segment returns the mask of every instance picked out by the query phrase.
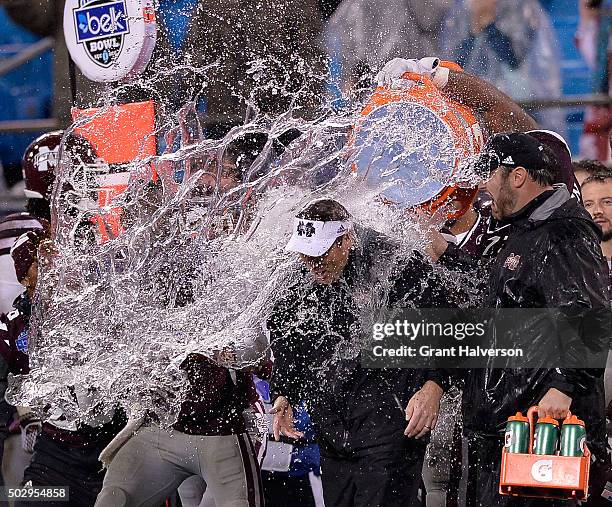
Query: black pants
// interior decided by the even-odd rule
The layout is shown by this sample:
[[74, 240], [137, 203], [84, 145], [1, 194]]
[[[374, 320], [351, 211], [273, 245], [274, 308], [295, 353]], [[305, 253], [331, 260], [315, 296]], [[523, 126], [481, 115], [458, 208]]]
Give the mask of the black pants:
[[69, 502], [18, 502], [18, 507], [64, 507], [68, 505], [76, 507], [91, 507], [95, 504], [96, 498], [102, 487], [104, 472], [98, 458], [103, 446], [93, 446], [89, 448], [76, 448], [54, 440], [42, 431], [36, 442], [31, 462], [24, 472], [24, 485], [30, 481], [33, 486], [67, 486], [69, 490]]
[[[2, 467], [4, 450], [4, 446], [6, 439], [10, 436], [9, 432], [4, 430], [0, 430], [0, 487], [5, 487], [4, 479], [2, 473]], [[0, 501], [0, 507], [9, 506], [8, 502]]]
[[289, 476], [287, 473], [263, 471], [261, 473], [266, 507], [315, 507], [315, 502], [308, 474], [300, 476]]
[[499, 495], [499, 483], [501, 459], [501, 454], [503, 443], [501, 439], [488, 438], [469, 433], [465, 436], [468, 440], [468, 478], [466, 507], [566, 507], [574, 505], [573, 501], [534, 499]]
[[422, 483], [421, 475], [423, 456], [410, 456], [407, 452], [373, 454], [365, 457], [352, 459], [340, 459], [322, 456], [321, 461], [323, 494], [326, 507], [416, 507], [422, 505], [418, 500], [418, 491]]
[[12, 435], [9, 431], [9, 427], [16, 416], [16, 411], [15, 407], [8, 404], [4, 399], [4, 394], [6, 390], [6, 381], [0, 381], [0, 487], [5, 486], [4, 479], [2, 475], [2, 466], [5, 441]]

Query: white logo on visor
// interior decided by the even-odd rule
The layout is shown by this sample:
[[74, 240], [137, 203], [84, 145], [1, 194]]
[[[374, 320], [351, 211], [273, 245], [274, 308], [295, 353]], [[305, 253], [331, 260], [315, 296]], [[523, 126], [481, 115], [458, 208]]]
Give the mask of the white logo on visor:
[[311, 222], [304, 223], [303, 221], [300, 221], [297, 227], [297, 235], [300, 236], [305, 236], [309, 238], [310, 237], [314, 236], [316, 232], [315, 228]]

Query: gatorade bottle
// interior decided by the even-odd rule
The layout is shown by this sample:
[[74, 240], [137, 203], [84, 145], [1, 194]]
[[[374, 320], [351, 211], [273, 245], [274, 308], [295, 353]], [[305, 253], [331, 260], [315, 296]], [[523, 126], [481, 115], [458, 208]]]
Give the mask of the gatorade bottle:
[[559, 430], [558, 428], [559, 424], [557, 420], [549, 417], [539, 418], [536, 425], [534, 439], [533, 454], [542, 455], [551, 455], [555, 454], [557, 447]]
[[523, 416], [521, 412], [517, 412], [517, 414], [508, 418], [505, 433], [505, 447], [508, 453], [528, 453], [529, 436], [530, 432], [529, 421], [527, 417]]
[[560, 452], [562, 456], [572, 456], [576, 457], [584, 455], [584, 449], [586, 438], [586, 434], [584, 422], [576, 417], [574, 414], [564, 419], [561, 431], [561, 439]]

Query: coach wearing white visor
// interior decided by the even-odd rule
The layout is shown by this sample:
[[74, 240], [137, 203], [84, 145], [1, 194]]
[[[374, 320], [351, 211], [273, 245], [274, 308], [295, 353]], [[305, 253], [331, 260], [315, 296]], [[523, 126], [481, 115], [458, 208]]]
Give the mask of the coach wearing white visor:
[[392, 289], [385, 300], [393, 301], [406, 295], [406, 287], [422, 286], [418, 277], [414, 285], [404, 281], [405, 274], [419, 272], [414, 262], [400, 263], [399, 276], [386, 284], [387, 269], [394, 260], [395, 245], [389, 239], [369, 229], [356, 225], [345, 208], [335, 200], [323, 199], [309, 203], [295, 218], [292, 236], [285, 249], [298, 253], [304, 268], [284, 288], [282, 298], [276, 302], [267, 323], [274, 360], [271, 388], [274, 418], [273, 431], [276, 439], [295, 439], [302, 435], [294, 429], [292, 407], [305, 400], [321, 452], [323, 493], [326, 505], [337, 507], [374, 506], [397, 507], [416, 504], [416, 493], [421, 481], [421, 469], [425, 446], [424, 439], [436, 422], [445, 377], [436, 370], [414, 370], [393, 368], [367, 369], [361, 366], [360, 341], [365, 331], [360, 317], [364, 308], [376, 303], [373, 287], [392, 285]]
[[[300, 258], [318, 283], [329, 284], [338, 280], [347, 264], [350, 251], [355, 242], [355, 236], [346, 211], [339, 204], [335, 214], [332, 207], [331, 212], [337, 219], [327, 221], [317, 220], [311, 220], [295, 217], [292, 237], [287, 245], [285, 250], [299, 253]], [[325, 208], [326, 201], [321, 200], [319, 206]], [[327, 201], [329, 206], [333, 201]]]

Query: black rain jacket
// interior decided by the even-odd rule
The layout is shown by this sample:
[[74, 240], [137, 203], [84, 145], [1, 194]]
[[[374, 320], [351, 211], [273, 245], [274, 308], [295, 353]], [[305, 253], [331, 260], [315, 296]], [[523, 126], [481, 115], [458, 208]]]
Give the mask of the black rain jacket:
[[[507, 220], [510, 224], [508, 239], [490, 266], [488, 294], [484, 303], [490, 308], [557, 308], [587, 340], [599, 336], [609, 341], [610, 322], [608, 284], [608, 266], [600, 248], [601, 232], [581, 205], [571, 197], [564, 185], [555, 185], [555, 189], [543, 193]], [[504, 427], [508, 417], [537, 403], [550, 388], [555, 388], [572, 397], [571, 411], [585, 421], [591, 451], [605, 457], [605, 420], [603, 382], [603, 369], [542, 368], [538, 369], [482, 369], [470, 370], [467, 374], [463, 402], [464, 425], [467, 432], [495, 435]], [[555, 327], [534, 330], [538, 348], [544, 354], [559, 345], [559, 336], [555, 336]], [[448, 265], [460, 265], [461, 252], [451, 247], [441, 260]]]
[[[426, 380], [433, 380], [444, 388], [449, 384], [446, 376], [440, 370], [380, 369], [366, 369], [361, 366], [359, 352], [361, 335], [358, 301], [364, 302], [363, 289], [377, 284], [378, 269], [392, 260], [393, 245], [385, 238], [369, 230], [357, 229], [358, 245], [350, 254], [348, 264], [341, 279], [330, 285], [315, 284], [306, 271], [302, 271], [299, 282], [289, 288], [286, 295], [276, 304], [267, 324], [274, 358], [274, 367], [271, 385], [273, 396], [284, 395], [292, 405], [304, 399], [317, 433], [317, 439], [323, 455], [345, 458], [366, 456], [371, 454], [415, 450], [415, 457], [424, 451], [425, 441], [406, 438], [403, 434], [407, 424], [404, 411], [410, 398], [420, 389]], [[391, 305], [408, 300], [416, 307], [445, 306], [447, 299], [441, 284], [436, 282], [431, 265], [416, 253], [399, 270], [387, 276], [392, 280], [388, 300]]]

